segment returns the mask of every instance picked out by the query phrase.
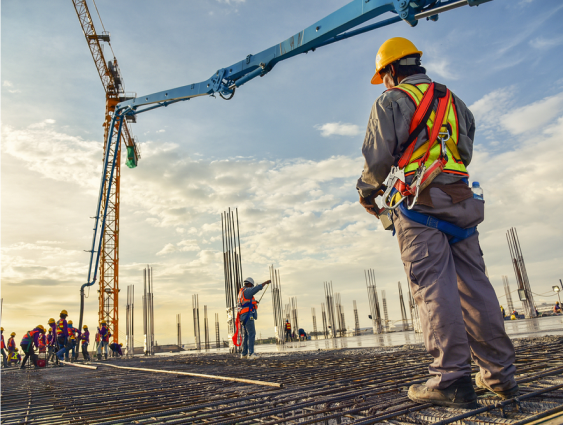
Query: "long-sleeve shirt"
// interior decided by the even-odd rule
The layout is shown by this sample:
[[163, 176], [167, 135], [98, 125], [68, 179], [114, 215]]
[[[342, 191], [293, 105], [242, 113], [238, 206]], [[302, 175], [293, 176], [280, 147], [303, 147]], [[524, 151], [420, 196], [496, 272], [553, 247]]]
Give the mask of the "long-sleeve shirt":
[[[57, 322], [56, 328], [57, 330], [57, 338], [59, 338], [63, 337], [68, 338], [69, 335], [68, 330], [68, 325], [66, 319], [61, 319]], [[61, 321], [62, 320], [62, 324], [63, 326], [61, 332], [60, 334], [59, 332], [59, 325], [58, 325]]]
[[102, 341], [106, 341], [105, 342], [109, 341], [109, 337], [110, 333], [109, 334], [109, 329], [103, 325], [102, 326], [102, 327], [98, 329], [98, 331], [102, 339]]
[[[253, 287], [244, 289], [244, 296], [247, 300], [251, 300], [254, 295], [263, 289], [264, 285], [265, 284], [260, 284]], [[251, 314], [255, 321], [257, 318], [257, 310], [254, 310]], [[242, 321], [244, 321], [249, 313], [245, 313], [240, 316], [240, 317]]]
[[119, 355], [123, 355], [122, 352], [121, 346], [117, 343], [113, 343], [109, 345], [110, 349], [111, 349], [115, 352], [119, 353]]
[[10, 337], [8, 340], [8, 350], [10, 351], [14, 351], [16, 347], [16, 345], [14, 337]]
[[82, 343], [89, 343], [89, 338], [90, 334], [88, 330], [85, 330], [81, 336]]
[[35, 347], [39, 348], [39, 338], [41, 334], [40, 330], [39, 328], [35, 328], [27, 333], [26, 333], [21, 342], [21, 345], [29, 344], [30, 343], [28, 335], [32, 333], [33, 332], [31, 343], [35, 345]]
[[[356, 187], [362, 197], [366, 197], [381, 187], [390, 171], [392, 166], [396, 164], [407, 147], [406, 143], [409, 136], [410, 125], [415, 111], [416, 106], [407, 94], [399, 90], [387, 90], [374, 103], [371, 111], [362, 148], [362, 152], [365, 159], [364, 169]], [[458, 150], [463, 163], [467, 167], [471, 161], [473, 150], [473, 142], [475, 130], [475, 121], [471, 112], [463, 102], [457, 96], [453, 95], [459, 126]], [[416, 74], [403, 79], [401, 83], [414, 85], [423, 83], [429, 84], [433, 81], [424, 74]], [[441, 173], [434, 179], [433, 183], [448, 184], [458, 181], [461, 177], [445, 173]], [[429, 140], [427, 131], [423, 130], [420, 134], [415, 145], [415, 150]]]

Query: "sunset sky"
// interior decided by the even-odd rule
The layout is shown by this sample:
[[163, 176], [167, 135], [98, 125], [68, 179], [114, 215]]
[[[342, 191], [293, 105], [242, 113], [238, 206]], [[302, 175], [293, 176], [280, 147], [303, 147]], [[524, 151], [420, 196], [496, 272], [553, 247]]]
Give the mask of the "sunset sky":
[[[513, 290], [517, 289], [505, 235], [510, 227], [517, 227], [536, 304], [555, 301], [551, 287], [562, 279], [563, 187], [560, 162], [563, 157], [563, 3], [557, 0], [495, 0], [477, 7], [465, 7], [442, 14], [438, 22], [421, 21], [415, 29], [402, 22], [282, 62], [269, 74], [240, 88], [232, 101], [202, 97], [140, 115], [132, 128], [140, 143], [142, 157], [136, 170], [122, 167], [120, 237], [121, 337], [124, 342], [126, 286], [136, 284], [136, 346], [142, 342], [142, 270], [148, 263], [154, 270], [156, 339], [160, 344], [176, 342], [175, 314], [182, 313], [183, 342], [194, 343], [190, 295], [199, 293], [200, 307], [207, 305], [211, 317], [220, 312], [222, 340], [226, 335], [220, 213], [230, 207], [239, 209], [244, 274], [260, 282], [268, 279], [269, 264], [280, 269], [284, 303], [297, 296], [301, 326], [312, 331], [311, 307], [315, 307], [319, 324], [324, 281], [330, 281], [343, 300], [348, 327], [353, 325], [352, 301], [357, 300], [361, 327], [370, 326], [364, 269], [375, 268], [378, 288], [386, 291], [391, 319], [400, 319], [397, 282], [407, 286], [396, 239], [358, 204], [355, 183], [363, 167], [361, 148], [371, 106], [385, 87], [370, 85], [376, 52], [383, 41], [395, 35], [410, 38], [424, 53], [422, 60], [430, 77], [445, 84], [471, 107], [477, 122], [474, 157], [468, 172], [485, 189], [486, 221], [478, 228], [490, 279], [502, 304], [506, 304], [501, 276], [507, 275]], [[79, 287], [86, 281], [89, 249], [102, 163], [105, 95], [73, 7], [70, 1], [8, 0], [1, 3], [2, 43], [1, 47], [2, 121], [1, 174], [2, 327], [21, 335], [67, 308], [70, 319], [78, 321]], [[346, 4], [346, 0], [273, 1], [255, 0], [160, 1], [152, 0], [96, 1], [128, 90], [142, 95], [206, 80], [216, 71], [276, 44]], [[271, 294], [266, 294], [260, 307], [257, 333], [273, 337]], [[97, 317], [97, 285], [90, 289], [84, 322], [94, 328]], [[93, 5], [89, 2], [98, 32], [103, 30]], [[111, 49], [105, 45], [106, 60], [112, 59]]]

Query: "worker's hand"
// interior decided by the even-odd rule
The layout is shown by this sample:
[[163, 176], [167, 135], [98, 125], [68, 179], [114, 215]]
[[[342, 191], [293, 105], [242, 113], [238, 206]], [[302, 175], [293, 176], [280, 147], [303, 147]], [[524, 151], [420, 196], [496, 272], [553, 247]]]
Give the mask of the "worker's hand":
[[266, 285], [272, 282], [270, 281], [272, 280], [268, 280], [266, 281], [261, 285]]
[[367, 198], [362, 198], [364, 197], [360, 196], [359, 201], [361, 205], [365, 208], [366, 212], [379, 218], [374, 205], [371, 200], [376, 196], [383, 194], [383, 191], [379, 191], [375, 196], [371, 195]]

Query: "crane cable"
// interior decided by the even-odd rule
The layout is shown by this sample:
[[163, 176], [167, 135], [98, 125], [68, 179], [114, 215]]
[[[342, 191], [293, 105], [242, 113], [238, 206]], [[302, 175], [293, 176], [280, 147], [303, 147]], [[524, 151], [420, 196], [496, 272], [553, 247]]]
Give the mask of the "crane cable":
[[[92, 0], [99, 18], [104, 32], [107, 32], [103, 23], [101, 16], [97, 7], [96, 2], [95, 0]], [[112, 52], [114, 58], [115, 60], [115, 54], [113, 50], [110, 42], [108, 40], [108, 44]]]

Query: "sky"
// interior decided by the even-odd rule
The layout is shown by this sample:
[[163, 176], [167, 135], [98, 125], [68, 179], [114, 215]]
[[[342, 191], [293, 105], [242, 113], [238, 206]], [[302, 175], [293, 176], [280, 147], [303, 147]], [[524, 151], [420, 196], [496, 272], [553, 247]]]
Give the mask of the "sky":
[[[438, 22], [422, 21], [414, 29], [402, 22], [364, 34], [279, 63], [269, 74], [240, 88], [231, 102], [205, 96], [140, 115], [131, 130], [138, 138], [142, 155], [137, 169], [122, 167], [120, 234], [120, 337], [124, 342], [126, 286], [136, 285], [135, 341], [141, 346], [142, 321], [141, 302], [143, 267], [154, 267], [155, 338], [160, 344], [176, 342], [176, 314], [182, 314], [183, 343], [194, 343], [191, 296], [198, 293], [201, 311], [206, 304], [211, 318], [219, 312], [222, 340], [226, 335], [220, 213], [238, 207], [244, 275], [261, 282], [269, 278], [269, 265], [279, 268], [284, 303], [297, 296], [300, 327], [312, 331], [311, 307], [315, 308], [319, 324], [324, 281], [333, 281], [334, 292], [340, 292], [348, 327], [354, 326], [353, 300], [357, 301], [361, 328], [371, 325], [363, 270], [374, 268], [378, 289], [386, 291], [390, 320], [400, 319], [397, 281], [405, 288], [406, 279], [395, 238], [359, 205], [355, 184], [363, 167], [361, 148], [371, 106], [385, 88], [370, 85], [377, 49], [388, 37], [409, 37], [424, 54], [422, 60], [430, 77], [446, 85], [468, 105], [477, 121], [473, 161], [467, 170], [484, 189], [487, 216], [478, 229], [488, 273], [501, 304], [507, 305], [501, 278], [506, 274], [514, 292], [516, 285], [505, 235], [509, 227], [517, 228], [536, 303], [556, 301], [551, 288], [563, 277], [562, 223], [563, 191], [559, 160], [563, 155], [563, 26], [563, 4], [557, 0], [495, 0], [477, 7], [465, 7], [442, 14]], [[79, 288], [86, 281], [89, 249], [102, 163], [104, 92], [71, 1], [5, 0], [1, 4], [1, 265], [2, 327], [19, 336], [67, 308], [70, 318], [78, 322]], [[254, 0], [160, 1], [150, 0], [96, 1], [128, 90], [142, 95], [207, 80], [214, 72], [276, 44], [348, 3], [344, 0], [274, 1]], [[258, 312], [257, 331], [261, 337], [274, 336], [271, 294], [266, 294]], [[97, 317], [97, 283], [86, 300], [85, 323], [94, 328]], [[88, 1], [97, 31], [103, 31], [92, 1]], [[107, 61], [113, 57], [107, 44], [104, 51]]]

